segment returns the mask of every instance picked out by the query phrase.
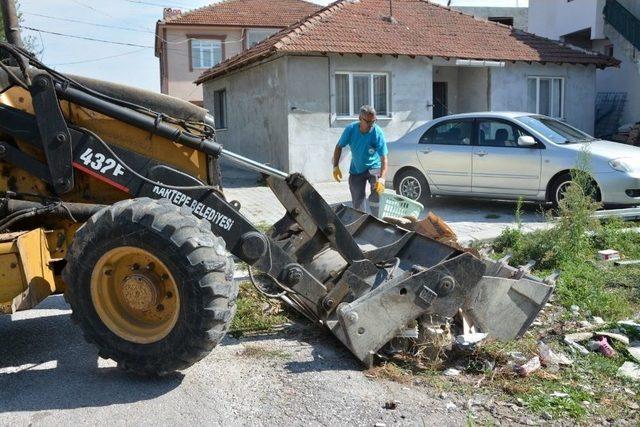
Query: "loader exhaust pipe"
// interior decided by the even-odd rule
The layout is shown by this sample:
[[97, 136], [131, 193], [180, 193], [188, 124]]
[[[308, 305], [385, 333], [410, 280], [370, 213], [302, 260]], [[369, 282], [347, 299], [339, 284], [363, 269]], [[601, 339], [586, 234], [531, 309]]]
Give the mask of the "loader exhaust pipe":
[[24, 45], [21, 36], [18, 16], [14, 0], [0, 0], [0, 6], [2, 11], [4, 28], [5, 35], [8, 42], [18, 48], [24, 49]]

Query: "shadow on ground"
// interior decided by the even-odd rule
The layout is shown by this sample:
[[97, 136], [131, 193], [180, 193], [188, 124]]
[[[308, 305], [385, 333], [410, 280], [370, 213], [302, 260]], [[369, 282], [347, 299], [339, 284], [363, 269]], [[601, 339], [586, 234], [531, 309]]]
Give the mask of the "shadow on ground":
[[[148, 400], [167, 393], [180, 385], [183, 377], [180, 373], [161, 378], [142, 378], [128, 375], [115, 368], [98, 366], [98, 357], [95, 348], [84, 341], [78, 327], [72, 323], [67, 306], [61, 296], [54, 296], [46, 300], [37, 310], [28, 312], [30, 317], [22, 316], [0, 316], [0, 412], [34, 411], [88, 407], [97, 407]], [[37, 312], [41, 313], [36, 317], [32, 316]]]
[[366, 369], [359, 361], [342, 343], [323, 327], [311, 324], [302, 319], [286, 329], [273, 333], [256, 334], [243, 336], [239, 339], [225, 338], [222, 344], [227, 345], [240, 344], [245, 346], [252, 345], [261, 346], [262, 343], [272, 343], [276, 340], [281, 340], [291, 343], [277, 347], [285, 353], [290, 349], [297, 351], [303, 348], [310, 348], [311, 359], [300, 361], [294, 360], [287, 362], [284, 366], [287, 371], [295, 374], [311, 372], [332, 371], [356, 371]]

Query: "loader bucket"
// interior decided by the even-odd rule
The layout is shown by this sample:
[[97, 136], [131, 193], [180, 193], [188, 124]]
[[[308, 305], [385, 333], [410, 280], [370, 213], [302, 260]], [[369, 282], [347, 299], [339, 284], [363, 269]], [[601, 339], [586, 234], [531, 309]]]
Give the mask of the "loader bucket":
[[[333, 210], [364, 254], [365, 260], [348, 263], [328, 244], [309, 257], [303, 266], [324, 284], [328, 294], [318, 304], [299, 298], [285, 300], [310, 318], [314, 318], [324, 325], [365, 364], [370, 366], [377, 351], [406, 328], [407, 324], [425, 315], [441, 318], [452, 318], [462, 309], [473, 313], [477, 329], [485, 330], [494, 329], [495, 336], [506, 337], [517, 336], [531, 323], [550, 294], [549, 287], [545, 286], [543, 296], [539, 296], [541, 282], [528, 278], [519, 280], [486, 276], [487, 268], [493, 265], [454, 245], [440, 242], [343, 205], [337, 205]], [[515, 334], [507, 327], [502, 328], [490, 319], [497, 309], [517, 318], [517, 330]], [[311, 247], [297, 243], [295, 234], [284, 243], [283, 247], [297, 247], [297, 255]], [[484, 307], [490, 307], [491, 311], [485, 312]], [[525, 296], [516, 299], [515, 294]]]
[[516, 268], [509, 266], [505, 259], [498, 261], [484, 259], [487, 271], [473, 291], [469, 294], [463, 310], [472, 323], [479, 331], [486, 332], [491, 336], [500, 340], [509, 340], [521, 337], [531, 325], [542, 308], [550, 298], [554, 288], [555, 276], [551, 276], [544, 280], [529, 274], [527, 266]]

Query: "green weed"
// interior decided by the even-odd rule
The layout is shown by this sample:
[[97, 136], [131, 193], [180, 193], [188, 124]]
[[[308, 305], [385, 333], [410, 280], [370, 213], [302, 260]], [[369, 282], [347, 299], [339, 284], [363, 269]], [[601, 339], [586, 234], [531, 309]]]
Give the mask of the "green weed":
[[516, 210], [516, 226], [505, 230], [494, 242], [493, 247], [499, 257], [510, 252], [512, 265], [520, 265], [535, 259], [537, 272], [543, 275], [554, 270], [561, 271], [556, 290], [557, 301], [567, 308], [575, 304], [591, 314], [609, 318], [621, 318], [631, 314], [640, 297], [637, 285], [640, 281], [640, 269], [629, 267], [612, 268], [609, 264], [596, 262], [597, 250], [612, 248], [619, 250], [624, 257], [640, 257], [640, 233], [630, 232], [621, 220], [608, 220], [602, 223], [592, 215], [601, 205], [594, 201], [597, 194], [588, 170], [588, 152], [584, 151], [580, 157], [579, 163], [572, 173], [572, 182], [559, 204], [556, 217], [548, 217], [553, 227], [524, 234], [520, 222], [520, 202]]
[[271, 331], [276, 327], [282, 325], [289, 320], [280, 309], [279, 302], [271, 301], [264, 297], [255, 290], [249, 282], [245, 282], [240, 285], [240, 290], [237, 302], [237, 310], [231, 324], [230, 333], [232, 336], [239, 337], [248, 332], [266, 332]]

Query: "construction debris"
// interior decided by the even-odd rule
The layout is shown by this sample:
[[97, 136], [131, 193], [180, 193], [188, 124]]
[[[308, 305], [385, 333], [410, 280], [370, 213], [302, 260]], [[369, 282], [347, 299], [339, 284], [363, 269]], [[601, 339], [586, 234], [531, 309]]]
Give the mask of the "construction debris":
[[616, 375], [619, 377], [623, 377], [637, 381], [640, 381], [640, 365], [629, 361], [625, 361], [623, 365], [619, 368]]
[[589, 354], [589, 350], [572, 340], [566, 337], [565, 336], [564, 341], [569, 346], [572, 351], [576, 351], [581, 354], [583, 355], [587, 355]]
[[579, 333], [574, 333], [565, 335], [565, 340], [569, 340], [575, 343], [576, 343], [588, 340], [594, 336], [595, 335], [591, 332], [577, 332]]
[[617, 250], [609, 249], [605, 249], [607, 250], [602, 250], [598, 251], [598, 259], [601, 260], [607, 261], [620, 259], [620, 254]]
[[456, 376], [460, 375], [461, 371], [457, 369], [453, 368], [447, 368], [443, 373], [443, 375], [448, 376]]
[[489, 335], [486, 333], [472, 333], [468, 334], [460, 335], [455, 338], [455, 343], [457, 348], [464, 350], [470, 350], [474, 348], [478, 343], [485, 339]]
[[534, 372], [541, 368], [540, 358], [537, 356], [531, 359], [525, 364], [518, 367], [517, 371], [522, 377], [526, 377], [530, 375]]
[[599, 346], [599, 351], [606, 357], [614, 357], [616, 354], [615, 350], [614, 350], [608, 342], [606, 338], [606, 337], [603, 336], [598, 342]]
[[543, 342], [539, 342], [538, 349], [540, 359], [542, 364], [547, 367], [551, 366], [554, 367], [562, 365], [567, 366], [572, 365], [573, 361], [563, 354], [554, 352], [550, 347]]
[[629, 354], [636, 362], [640, 363], [640, 343], [638, 343], [638, 346], [631, 347], [627, 348], [627, 350]]
[[621, 342], [627, 346], [628, 346], [630, 342], [628, 337], [625, 336], [617, 333], [608, 332], [604, 331], [595, 332], [596, 337], [597, 336], [602, 336], [610, 338]]

